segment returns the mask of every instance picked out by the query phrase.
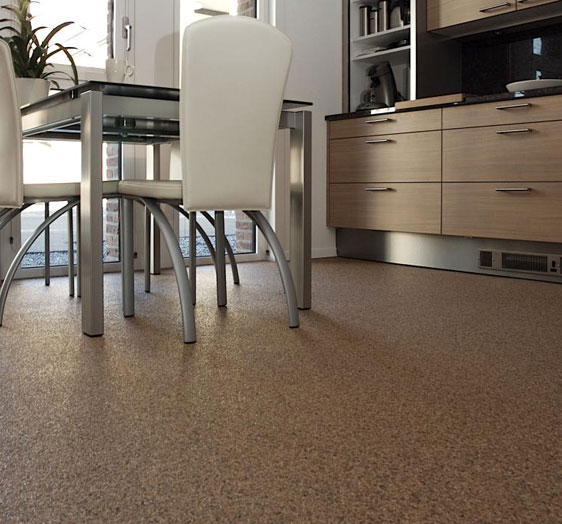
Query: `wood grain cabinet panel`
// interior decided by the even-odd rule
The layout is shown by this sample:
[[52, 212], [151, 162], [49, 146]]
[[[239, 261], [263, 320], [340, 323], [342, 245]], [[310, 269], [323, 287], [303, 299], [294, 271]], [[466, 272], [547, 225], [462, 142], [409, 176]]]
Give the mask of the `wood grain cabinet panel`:
[[556, 2], [561, 0], [517, 0], [517, 10], [529, 8], [537, 6]]
[[422, 131], [441, 130], [441, 109], [420, 111], [389, 114], [385, 114], [373, 115], [369, 117], [343, 120], [330, 122], [330, 139], [335, 139], [398, 133], [408, 133]]
[[329, 192], [329, 225], [335, 227], [439, 234], [441, 223], [441, 183], [399, 183], [382, 185], [350, 184], [331, 184]]
[[428, 30], [433, 30], [486, 18], [515, 11], [516, 7], [516, 0], [427, 0], [427, 22]]
[[334, 140], [330, 140], [329, 149], [330, 183], [367, 182], [439, 182], [441, 178], [441, 131], [415, 133]]
[[515, 184], [465, 183], [443, 183], [443, 218], [442, 234], [447, 235], [552, 242], [562, 242], [562, 183], [550, 183], [523, 182]]
[[468, 105], [443, 109], [443, 129], [448, 129], [509, 124], [557, 120], [562, 120], [562, 95], [517, 99], [498, 102]]
[[527, 180], [544, 181], [562, 181], [562, 121], [555, 122], [529, 123], [516, 125], [450, 130], [443, 131], [443, 181], [523, 181]]

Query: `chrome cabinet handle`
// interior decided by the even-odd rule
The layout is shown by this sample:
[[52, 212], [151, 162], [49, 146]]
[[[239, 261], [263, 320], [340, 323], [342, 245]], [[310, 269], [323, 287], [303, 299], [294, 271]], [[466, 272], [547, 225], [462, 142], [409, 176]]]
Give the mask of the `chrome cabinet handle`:
[[511, 6], [511, 3], [509, 2], [505, 2], [500, 4], [499, 4], [485, 8], [480, 9], [479, 12], [484, 13], [492, 11], [498, 9]]
[[380, 118], [382, 119], [377, 119], [365, 121], [365, 124], [374, 124], [388, 122], [393, 122], [394, 120], [390, 118]]
[[494, 190], [497, 192], [530, 192], [532, 188], [526, 187], [499, 187]]
[[526, 133], [531, 133], [533, 129], [527, 128], [522, 128], [522, 129], [502, 130], [496, 131], [496, 134], [501, 135], [521, 134]]
[[374, 144], [385, 143], [389, 143], [393, 141], [390, 139], [375, 139], [373, 140], [368, 140], [364, 142], [367, 144]]
[[389, 187], [384, 187], [380, 186], [382, 187], [371, 187], [365, 188], [365, 191], [372, 192], [386, 191], [390, 191], [393, 189]]
[[497, 105], [496, 110], [507, 110], [511, 109], [524, 108], [530, 107], [533, 105], [530, 103], [521, 103], [519, 104], [504, 105], [498, 106]]

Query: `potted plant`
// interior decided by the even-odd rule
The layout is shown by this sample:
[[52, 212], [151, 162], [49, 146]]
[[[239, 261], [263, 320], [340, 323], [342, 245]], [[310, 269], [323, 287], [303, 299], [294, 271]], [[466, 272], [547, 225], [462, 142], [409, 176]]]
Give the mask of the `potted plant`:
[[[53, 28], [41, 41], [38, 36], [39, 31], [49, 29], [45, 27], [33, 27], [32, 21], [33, 17], [30, 12], [30, 5], [33, 0], [16, 0], [15, 5], [2, 6], [1, 9], [10, 12], [10, 18], [0, 19], [0, 24], [5, 24], [0, 29], [5, 34], [2, 38], [8, 43], [11, 49], [13, 63], [16, 76], [19, 104], [24, 105], [47, 96], [51, 84], [58, 88], [58, 82], [53, 79], [53, 75], [61, 75], [69, 77], [77, 85], [78, 77], [76, 65], [70, 51], [77, 48], [64, 46], [59, 43], [52, 43], [53, 38], [64, 28], [72, 24], [74, 22], [65, 22]], [[53, 57], [62, 52], [69, 61], [72, 71], [72, 76], [64, 72], [55, 70], [51, 61]]]

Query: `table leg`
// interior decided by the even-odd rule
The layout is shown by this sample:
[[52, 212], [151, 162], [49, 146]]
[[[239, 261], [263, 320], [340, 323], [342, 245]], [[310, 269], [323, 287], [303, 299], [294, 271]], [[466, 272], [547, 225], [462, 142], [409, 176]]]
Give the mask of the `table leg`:
[[151, 275], [150, 268], [151, 264], [152, 234], [152, 216], [147, 207], [144, 211], [145, 215], [144, 238], [144, 266], [145, 288], [146, 293], [151, 293]]
[[[151, 227], [152, 232], [151, 247], [151, 255], [150, 272], [154, 275], [159, 275], [161, 272], [161, 237], [160, 230], [153, 217]], [[161, 149], [160, 144], [153, 144], [153, 180], [161, 180]]]
[[81, 137], [82, 159], [81, 198], [80, 212], [81, 216], [81, 265], [82, 329], [85, 334], [91, 336], [101, 336], [104, 332], [103, 253], [102, 168], [103, 124], [102, 120], [103, 106], [103, 96], [101, 92], [88, 91], [81, 95]]
[[295, 285], [299, 309], [311, 309], [311, 145], [311, 128], [312, 120], [310, 110], [293, 113], [292, 123], [290, 130], [290, 265]]

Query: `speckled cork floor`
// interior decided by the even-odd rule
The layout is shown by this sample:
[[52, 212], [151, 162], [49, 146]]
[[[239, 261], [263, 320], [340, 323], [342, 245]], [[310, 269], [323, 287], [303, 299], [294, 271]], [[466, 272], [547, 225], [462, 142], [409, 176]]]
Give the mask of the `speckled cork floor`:
[[562, 286], [337, 259], [314, 262], [314, 310], [303, 313], [299, 331], [286, 328], [286, 311], [275, 266], [269, 263], [241, 265], [242, 287], [229, 286], [229, 309], [216, 310], [212, 269], [201, 268], [197, 312], [199, 343], [189, 346], [182, 345], [176, 286], [171, 273], [155, 278], [153, 295], [142, 293], [142, 275], [137, 275], [137, 317], [126, 321], [120, 314], [120, 276], [106, 276], [106, 337], [93, 340], [80, 336], [78, 303], [66, 296], [66, 279], [54, 279], [50, 289], [39, 280], [16, 283], [10, 295], [4, 325], [0, 330], [0, 522], [73, 522], [426, 523], [558, 523], [562, 521]]

